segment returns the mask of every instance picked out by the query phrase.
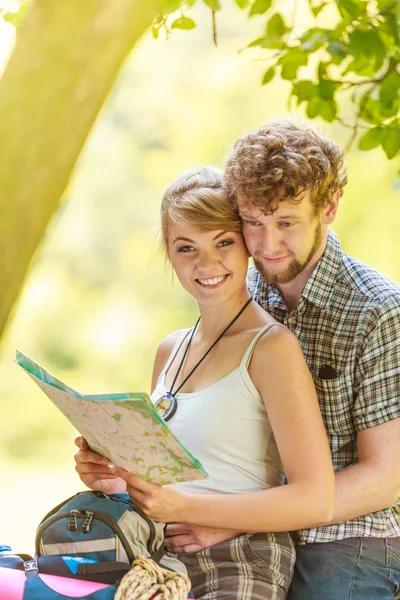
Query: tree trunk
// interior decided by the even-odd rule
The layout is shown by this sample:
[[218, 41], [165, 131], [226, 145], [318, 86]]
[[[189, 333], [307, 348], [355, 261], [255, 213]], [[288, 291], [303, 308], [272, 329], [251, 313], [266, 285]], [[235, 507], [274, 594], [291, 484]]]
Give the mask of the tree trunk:
[[133, 45], [148, 27], [157, 11], [158, 0], [36, 0], [30, 9], [23, 26], [18, 33], [18, 41], [0, 83], [0, 335], [2, 334], [11, 310], [17, 298], [33, 255], [66, 187], [74, 165], [95, 119], [114, 80], [122, 62]]

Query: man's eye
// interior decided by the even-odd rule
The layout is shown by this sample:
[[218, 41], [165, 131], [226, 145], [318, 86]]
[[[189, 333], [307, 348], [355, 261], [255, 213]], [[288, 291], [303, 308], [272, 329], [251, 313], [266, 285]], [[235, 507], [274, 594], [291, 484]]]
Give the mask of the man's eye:
[[261, 225], [261, 223], [255, 220], [245, 220], [244, 223], [252, 227], [256, 227]]
[[292, 222], [280, 222], [280, 225], [284, 228], [289, 228], [293, 226], [295, 224]]

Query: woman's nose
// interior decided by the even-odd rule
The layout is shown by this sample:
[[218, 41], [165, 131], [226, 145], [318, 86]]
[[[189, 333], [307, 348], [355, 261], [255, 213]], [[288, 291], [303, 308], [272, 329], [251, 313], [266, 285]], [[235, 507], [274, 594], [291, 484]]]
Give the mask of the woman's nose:
[[200, 252], [198, 259], [197, 268], [203, 271], [208, 271], [218, 263], [217, 258], [213, 252], [202, 252], [201, 254]]

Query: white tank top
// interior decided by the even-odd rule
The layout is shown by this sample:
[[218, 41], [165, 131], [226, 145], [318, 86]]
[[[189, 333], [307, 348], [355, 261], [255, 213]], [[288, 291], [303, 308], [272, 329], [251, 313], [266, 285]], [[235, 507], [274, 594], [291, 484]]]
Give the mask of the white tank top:
[[[214, 384], [202, 390], [191, 393], [177, 393], [178, 408], [168, 425], [194, 456], [200, 460], [209, 475], [207, 480], [175, 484], [179, 489], [192, 493], [241, 493], [263, 489], [283, 484], [284, 480], [284, 471], [262, 398], [250, 378], [248, 368], [257, 341], [269, 328], [279, 324], [272, 323], [265, 326], [254, 338], [247, 349], [239, 366]], [[151, 397], [154, 403], [166, 392], [165, 383], [165, 374], [182, 342], [184, 335], [175, 345], [165, 366], [158, 379], [156, 387]]]

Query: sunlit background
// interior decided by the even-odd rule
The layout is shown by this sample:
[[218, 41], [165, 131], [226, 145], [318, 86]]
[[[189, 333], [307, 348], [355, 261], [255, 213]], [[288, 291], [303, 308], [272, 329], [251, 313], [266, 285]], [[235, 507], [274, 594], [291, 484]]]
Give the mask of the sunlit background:
[[[164, 187], [184, 168], [211, 163], [221, 166], [234, 138], [272, 117], [288, 115], [287, 86], [281, 80], [262, 88], [263, 64], [256, 55], [238, 51], [259, 33], [258, 19], [246, 20], [241, 12], [229, 4], [218, 20], [218, 48], [213, 47], [209, 10], [199, 7], [193, 12], [198, 28], [190, 32], [175, 31], [169, 40], [145, 37], [126, 62], [83, 151], [63, 203], [58, 211], [36, 256], [5, 341], [0, 366], [0, 404], [1, 408], [0, 467], [1, 495], [0, 543], [10, 543], [16, 551], [32, 552], [36, 525], [51, 507], [83, 487], [73, 470], [74, 438], [77, 432], [12, 360], [17, 346], [66, 382], [86, 393], [149, 390], [153, 356], [160, 339], [174, 329], [191, 325], [196, 317], [196, 304], [179, 289], [159, 249], [159, 204]], [[400, 257], [398, 239], [400, 216], [400, 197], [392, 192], [396, 166], [388, 162], [380, 150], [363, 153], [354, 149], [348, 155], [349, 181], [334, 229], [340, 236], [344, 250], [399, 282], [400, 278]], [[0, 20], [0, 73], [14, 42], [14, 27]], [[344, 146], [349, 133], [340, 126], [314, 122], [325, 133]]]

